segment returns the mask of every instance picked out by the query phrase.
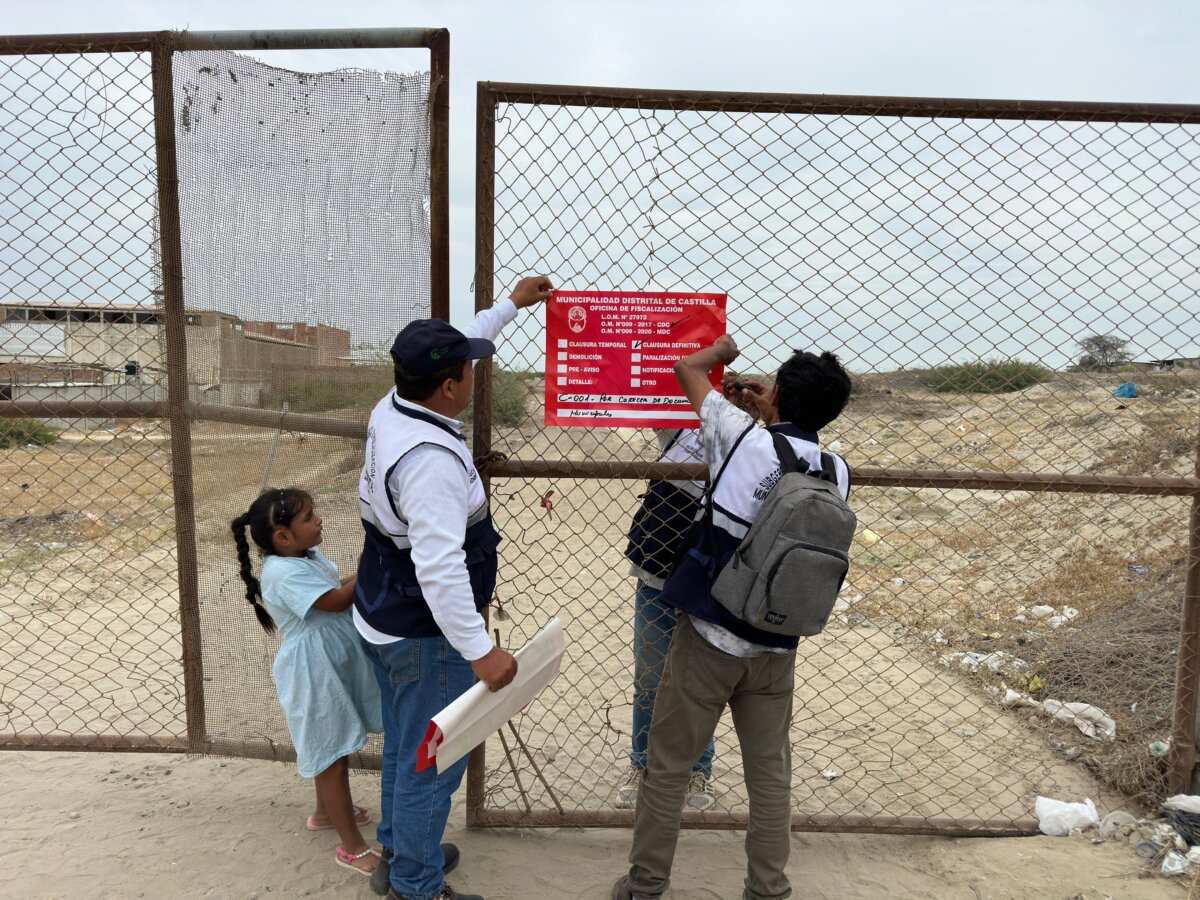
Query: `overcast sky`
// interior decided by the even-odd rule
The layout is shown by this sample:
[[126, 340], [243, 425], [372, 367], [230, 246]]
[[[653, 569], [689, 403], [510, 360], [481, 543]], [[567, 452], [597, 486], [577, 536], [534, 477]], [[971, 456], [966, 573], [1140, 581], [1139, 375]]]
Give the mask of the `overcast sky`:
[[[523, 2], [389, 2], [288, 0], [155, 2], [59, 0], [40, 4], [3, 0], [5, 32], [41, 33], [189, 28], [194, 30], [411, 26], [445, 26], [451, 31], [451, 105], [452, 299], [455, 319], [460, 322], [472, 305], [469, 288], [473, 256], [474, 85], [481, 80], [697, 89], [849, 94], [1200, 103], [1200, 21], [1194, 2], [1067, 2], [1063, 0], [884, 0], [691, 2]], [[427, 54], [415, 51], [350, 51], [335, 53], [276, 53], [265, 58], [275, 65], [319, 71], [349, 65], [404, 71], [424, 68]]]

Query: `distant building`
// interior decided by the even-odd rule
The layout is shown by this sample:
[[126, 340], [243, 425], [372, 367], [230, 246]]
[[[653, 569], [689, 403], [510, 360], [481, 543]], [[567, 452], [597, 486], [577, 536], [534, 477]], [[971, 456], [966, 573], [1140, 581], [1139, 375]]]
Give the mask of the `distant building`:
[[[0, 383], [122, 383], [165, 384], [166, 356], [161, 307], [135, 307], [84, 301], [31, 302], [0, 302]], [[236, 405], [258, 405], [261, 391], [280, 375], [294, 376], [350, 367], [350, 331], [332, 326], [248, 321], [226, 313], [204, 310], [186, 311], [187, 372], [193, 398]]]
[[1180, 357], [1178, 358], [1143, 361], [1134, 361], [1132, 365], [1136, 371], [1144, 372], [1161, 371], [1168, 371], [1176, 369], [1200, 368], [1200, 357]]

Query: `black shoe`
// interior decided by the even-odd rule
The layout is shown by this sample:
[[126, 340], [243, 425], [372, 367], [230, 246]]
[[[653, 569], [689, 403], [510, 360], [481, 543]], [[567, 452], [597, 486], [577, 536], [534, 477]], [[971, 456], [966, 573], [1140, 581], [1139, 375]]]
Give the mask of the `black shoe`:
[[[437, 896], [436, 900], [485, 900], [481, 895], [469, 894], [465, 894], [455, 891], [452, 887], [447, 884]], [[405, 896], [397, 893], [393, 888], [387, 895], [386, 900], [408, 900]]]
[[[390, 886], [390, 862], [394, 854], [386, 848], [381, 848], [381, 861], [372, 873], [370, 881], [370, 888], [377, 895], [381, 896], [389, 894]], [[444, 856], [443, 874], [448, 874], [456, 868], [460, 860], [461, 855], [457, 846], [451, 843], [441, 843], [440, 847]]]
[[388, 894], [390, 887], [390, 863], [394, 852], [386, 848], [380, 848], [381, 860], [371, 874], [370, 887], [373, 893], [380, 896]]

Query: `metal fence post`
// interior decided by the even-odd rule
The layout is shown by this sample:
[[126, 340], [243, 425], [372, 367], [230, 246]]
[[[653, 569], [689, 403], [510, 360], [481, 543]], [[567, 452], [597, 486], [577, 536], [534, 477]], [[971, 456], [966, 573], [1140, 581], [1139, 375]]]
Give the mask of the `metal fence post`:
[[[494, 272], [492, 224], [494, 196], [494, 167], [491, 163], [494, 149], [494, 106], [486, 83], [479, 83], [477, 93], [477, 125], [476, 236], [476, 258], [474, 285], [477, 311], [489, 308], [492, 303]], [[492, 365], [490, 359], [483, 359], [476, 367], [473, 450], [476, 460], [482, 460], [490, 454], [492, 441]], [[466, 822], [469, 827], [482, 824], [484, 812], [486, 761], [486, 746], [482, 744], [472, 752], [468, 765]], [[480, 474], [490, 501], [490, 479], [486, 471]]]
[[[1169, 763], [1169, 786], [1172, 793], [1193, 793], [1200, 788], [1200, 777], [1196, 775], [1197, 749], [1200, 745], [1200, 639], [1200, 495], [1193, 496], [1191, 504], [1187, 566], [1181, 621], [1176, 684], [1176, 700]], [[1195, 474], [1200, 477], [1200, 435], [1198, 435], [1195, 456]]]
[[442, 29], [432, 35], [428, 44], [431, 58], [430, 81], [431, 126], [430, 131], [430, 222], [431, 244], [430, 271], [431, 317], [450, 321], [449, 246], [449, 154], [448, 141], [450, 87], [449, 76], [450, 35], [448, 30]]
[[206, 730], [198, 591], [198, 571], [190, 420], [188, 416], [188, 397], [184, 300], [172, 66], [175, 36], [164, 31], [157, 39], [151, 52], [157, 163], [158, 205], [164, 296], [164, 325], [168, 383], [168, 416], [170, 427], [182, 651], [188, 742], [190, 752], [203, 752], [207, 737]]

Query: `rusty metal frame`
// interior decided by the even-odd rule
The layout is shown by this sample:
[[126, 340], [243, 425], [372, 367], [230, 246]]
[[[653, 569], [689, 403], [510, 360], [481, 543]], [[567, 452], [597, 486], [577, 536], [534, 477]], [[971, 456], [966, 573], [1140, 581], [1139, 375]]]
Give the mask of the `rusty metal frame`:
[[[53, 734], [42, 736], [18, 735], [0, 745], [0, 749], [76, 749], [222, 753], [285, 759], [289, 748], [268, 747], [260, 755], [246, 747], [210, 739], [206, 730], [198, 587], [198, 567], [192, 470], [191, 421], [215, 421], [365, 438], [365, 427], [346, 421], [192, 403], [188, 401], [185, 321], [172, 72], [173, 53], [189, 50], [381, 49], [424, 48], [430, 50], [430, 299], [432, 316], [449, 320], [449, 31], [443, 28], [360, 29], [179, 32], [168, 31], [0, 36], [0, 56], [108, 53], [145, 53], [150, 55], [155, 137], [157, 192], [164, 292], [164, 326], [168, 396], [166, 402], [0, 402], [0, 418], [95, 417], [163, 418], [170, 422], [181, 636], [187, 730], [186, 741], [141, 735], [97, 736]], [[380, 760], [364, 754], [359, 761], [362, 766], [378, 768]]]
[[[1200, 105], [997, 100], [662, 90], [540, 84], [479, 82], [477, 88], [475, 285], [477, 310], [490, 307], [494, 276], [495, 130], [497, 106], [501, 103], [615, 108], [712, 110], [769, 113], [976, 119], [1050, 120], [1200, 124]], [[1042, 492], [1109, 493], [1191, 497], [1189, 550], [1181, 626], [1169, 774], [1171, 793], [1190, 792], [1200, 760], [1197, 706], [1200, 701], [1200, 441], [1192, 478], [1049, 474], [1034, 472], [915, 470], [892, 468], [855, 469], [857, 485]], [[524, 461], [495, 458], [492, 444], [489, 369], [476, 385], [474, 452], [487, 475], [531, 478], [692, 479], [706, 477], [706, 466], [643, 462]], [[795, 815], [792, 831], [852, 831], [888, 833], [991, 836], [1037, 833], [1036, 821], [871, 816]], [[467, 783], [467, 825], [479, 827], [631, 827], [633, 819], [630, 811], [597, 810], [567, 812], [487, 809], [485, 805], [485, 757], [482, 745], [471, 757]], [[684, 828], [735, 829], [747, 827], [744, 814], [684, 815]]]

